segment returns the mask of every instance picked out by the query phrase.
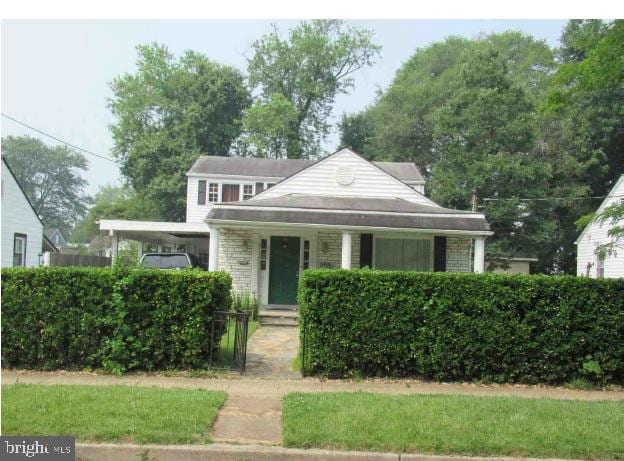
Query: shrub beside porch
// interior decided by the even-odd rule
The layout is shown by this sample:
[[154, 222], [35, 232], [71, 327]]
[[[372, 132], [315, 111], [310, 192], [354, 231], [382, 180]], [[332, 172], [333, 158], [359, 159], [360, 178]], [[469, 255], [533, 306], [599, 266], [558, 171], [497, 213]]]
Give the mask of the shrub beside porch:
[[493, 382], [557, 383], [583, 378], [604, 383], [624, 383], [624, 280], [602, 280], [568, 277], [400, 272], [365, 270], [342, 271], [308, 270], [302, 276], [298, 297], [302, 329], [303, 369], [304, 373], [341, 377], [357, 375], [370, 376], [417, 376], [438, 380], [479, 380]]

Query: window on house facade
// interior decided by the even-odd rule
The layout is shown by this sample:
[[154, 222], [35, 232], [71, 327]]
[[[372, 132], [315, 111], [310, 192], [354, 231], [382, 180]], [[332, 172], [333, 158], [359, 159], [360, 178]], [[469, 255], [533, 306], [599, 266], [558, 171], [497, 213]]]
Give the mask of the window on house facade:
[[431, 271], [432, 267], [431, 250], [431, 241], [423, 239], [404, 239], [376, 238], [374, 244], [375, 268], [385, 270]]
[[19, 234], [15, 233], [14, 236], [13, 259], [13, 266], [19, 267], [20, 266], [25, 266], [26, 260], [26, 256], [27, 236], [24, 234]]
[[262, 239], [261, 241], [260, 256], [260, 269], [262, 270], [266, 270], [267, 260], [267, 239]]
[[208, 187], [208, 202], [213, 203], [218, 202], [219, 198], [219, 184], [217, 183], [210, 183]]
[[273, 185], [274, 187], [274, 183], [267, 183], [266, 185], [266, 189], [268, 189], [272, 187]]
[[247, 200], [253, 197], [253, 184], [247, 184], [243, 185], [243, 200]]
[[605, 260], [603, 257], [597, 256], [596, 269], [596, 277], [599, 278], [604, 278], [604, 264]]
[[264, 183], [260, 182], [259, 181], [256, 185], [255, 191], [256, 195], [264, 191]]
[[206, 181], [204, 180], [199, 180], [198, 183], [198, 191], [197, 202], [200, 206], [206, 204]]
[[308, 240], [304, 240], [303, 245], [303, 270], [309, 269], [310, 265], [310, 241]]
[[222, 195], [221, 202], [231, 202], [240, 200], [240, 184], [222, 184]]

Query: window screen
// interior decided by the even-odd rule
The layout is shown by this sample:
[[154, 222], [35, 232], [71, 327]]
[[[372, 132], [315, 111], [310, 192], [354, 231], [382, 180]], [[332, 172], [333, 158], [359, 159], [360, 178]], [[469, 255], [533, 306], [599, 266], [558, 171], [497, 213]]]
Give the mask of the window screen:
[[431, 271], [431, 241], [418, 239], [392, 239], [376, 238], [374, 252], [375, 256], [375, 267], [384, 270], [398, 270], [427, 271]]

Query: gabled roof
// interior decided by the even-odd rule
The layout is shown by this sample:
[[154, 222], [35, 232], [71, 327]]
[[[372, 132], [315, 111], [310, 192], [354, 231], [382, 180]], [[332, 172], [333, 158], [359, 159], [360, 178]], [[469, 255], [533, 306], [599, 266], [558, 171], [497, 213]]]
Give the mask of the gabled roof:
[[50, 239], [52, 239], [55, 233], [59, 233], [63, 239], [64, 240], [65, 240], [63, 235], [60, 230], [61, 229], [56, 228], [44, 227], [44, 229], [43, 231], [46, 237], [47, 237]]
[[34, 207], [23, 189], [17, 178], [10, 167], [8, 163], [5, 159], [3, 155], [2, 157], [2, 161], [9, 172], [15, 181], [27, 202], [35, 215], [42, 225], [44, 225], [43, 221], [41, 219], [37, 213]]
[[[611, 198], [613, 198], [613, 192], [617, 191], [620, 186], [624, 186], [624, 174], [619, 177], [619, 178], [614, 185], [608, 194], [601, 203], [595, 214], [597, 215], [601, 213], [605, 209]], [[574, 243], [577, 244], [584, 236], [590, 227], [596, 222], [593, 218], [584, 228], [579, 236]], [[624, 197], [621, 198], [624, 200]]]
[[[192, 175], [213, 175], [251, 176], [275, 178], [286, 178], [314, 164], [317, 160], [293, 159], [272, 159], [262, 158], [210, 156], [206, 155], [198, 158], [187, 174]], [[404, 162], [371, 162], [387, 173], [400, 180], [410, 183], [425, 183], [424, 178], [414, 163]]]

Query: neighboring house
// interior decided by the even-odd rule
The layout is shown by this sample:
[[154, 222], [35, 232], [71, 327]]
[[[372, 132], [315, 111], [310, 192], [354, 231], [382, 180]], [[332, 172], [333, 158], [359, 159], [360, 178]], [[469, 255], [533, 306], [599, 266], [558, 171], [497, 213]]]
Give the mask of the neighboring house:
[[[608, 243], [612, 240], [608, 235], [608, 230], [617, 225], [624, 225], [624, 222], [614, 223], [608, 221], [602, 224], [593, 220], [584, 229], [575, 243], [577, 244], [577, 276], [588, 276], [594, 278], [611, 278], [624, 277], [624, 248], [614, 254], [608, 255], [603, 259], [598, 256], [595, 251], [597, 246], [603, 244]], [[619, 202], [624, 201], [624, 174], [618, 180], [615, 185], [601, 204], [596, 213], [597, 216], [608, 207]]]
[[206, 262], [210, 270], [224, 270], [232, 274], [234, 290], [253, 293], [263, 305], [295, 305], [299, 273], [308, 268], [350, 268], [365, 267], [427, 271], [482, 272], [484, 268], [484, 240], [492, 233], [483, 214], [442, 208], [423, 195], [425, 182], [414, 163], [369, 162], [349, 149], [343, 149], [318, 161], [201, 156], [187, 174], [187, 222], [179, 223], [100, 220], [100, 229], [111, 235], [114, 249], [121, 237], [159, 245], [184, 245], [186, 250]]
[[1, 267], [26, 266], [38, 266], [40, 262], [40, 255], [42, 251], [42, 245], [54, 250], [54, 245], [45, 239], [43, 233], [43, 224], [4, 158], [2, 158], [1, 187], [1, 247], [2, 251], [1, 262]]
[[50, 228], [46, 227], [44, 230], [44, 234], [47, 238], [50, 241], [54, 244], [56, 248], [62, 248], [68, 246], [67, 242], [61, 232], [58, 228]]

